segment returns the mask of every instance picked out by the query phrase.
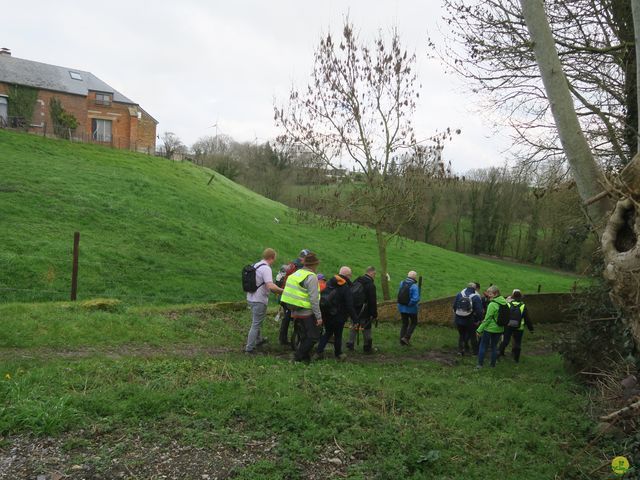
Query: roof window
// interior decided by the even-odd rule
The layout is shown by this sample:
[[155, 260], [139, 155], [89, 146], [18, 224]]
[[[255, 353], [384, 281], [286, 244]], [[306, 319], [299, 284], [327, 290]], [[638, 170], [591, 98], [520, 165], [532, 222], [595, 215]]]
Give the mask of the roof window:
[[72, 79], [77, 80], [78, 80], [82, 81], [82, 77], [79, 72], [69, 71], [69, 73]]

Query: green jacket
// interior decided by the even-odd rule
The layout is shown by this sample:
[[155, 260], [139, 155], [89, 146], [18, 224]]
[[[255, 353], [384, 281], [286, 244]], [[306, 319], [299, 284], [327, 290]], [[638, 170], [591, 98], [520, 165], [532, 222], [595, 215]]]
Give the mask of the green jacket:
[[499, 296], [494, 298], [489, 302], [484, 320], [481, 323], [477, 329], [477, 333], [481, 334], [485, 330], [490, 333], [504, 333], [504, 327], [499, 326], [497, 323], [498, 312], [499, 308], [498, 304], [507, 306], [507, 302], [503, 296]]

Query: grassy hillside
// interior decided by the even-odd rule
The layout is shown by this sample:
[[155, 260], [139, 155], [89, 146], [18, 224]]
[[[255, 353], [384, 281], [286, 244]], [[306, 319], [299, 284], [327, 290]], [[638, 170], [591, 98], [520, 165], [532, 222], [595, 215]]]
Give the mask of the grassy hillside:
[[[333, 229], [314, 223], [301, 223], [295, 213], [282, 205], [268, 200], [218, 175], [208, 186], [212, 171], [144, 155], [8, 132], [0, 131], [0, 229], [2, 241], [0, 249], [0, 298], [4, 301], [64, 300], [69, 296], [73, 231], [81, 231], [79, 298], [102, 296], [117, 297], [132, 303], [174, 303], [242, 299], [239, 272], [244, 264], [257, 259], [265, 246], [272, 246], [278, 250], [282, 262], [290, 261], [302, 247], [316, 251], [322, 260], [321, 271], [332, 274], [343, 263], [360, 272], [369, 264], [378, 264], [373, 232], [356, 226], [343, 226]], [[528, 292], [541, 284], [544, 291], [568, 291], [575, 278], [528, 266], [476, 259], [424, 244], [401, 240], [389, 248], [390, 271], [394, 288], [410, 268], [425, 276], [425, 296], [432, 299], [454, 293], [470, 280], [498, 284], [506, 290], [517, 286]]]

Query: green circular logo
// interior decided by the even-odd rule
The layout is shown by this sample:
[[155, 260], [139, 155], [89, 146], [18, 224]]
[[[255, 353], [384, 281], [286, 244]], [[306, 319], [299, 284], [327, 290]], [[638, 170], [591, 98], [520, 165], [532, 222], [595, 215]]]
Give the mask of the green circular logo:
[[618, 475], [622, 475], [626, 473], [629, 469], [629, 462], [627, 458], [622, 456], [616, 456], [612, 461], [612, 469], [614, 473]]

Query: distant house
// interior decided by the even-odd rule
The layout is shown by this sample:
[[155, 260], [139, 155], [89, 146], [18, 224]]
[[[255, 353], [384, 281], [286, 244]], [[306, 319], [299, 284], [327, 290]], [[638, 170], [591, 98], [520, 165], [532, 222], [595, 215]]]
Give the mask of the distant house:
[[[155, 152], [156, 131], [157, 121], [137, 104], [89, 72], [22, 59], [13, 57], [8, 49], [0, 49], [0, 126], [22, 127], [26, 130], [47, 135], [54, 134], [55, 126], [51, 116], [51, 99], [56, 97], [64, 111], [76, 117], [78, 127], [64, 131], [66, 136], [84, 141], [108, 144], [114, 147], [151, 153]], [[16, 110], [18, 105], [32, 117], [12, 116], [12, 110]], [[24, 104], [33, 100], [35, 104], [24, 110]]]

